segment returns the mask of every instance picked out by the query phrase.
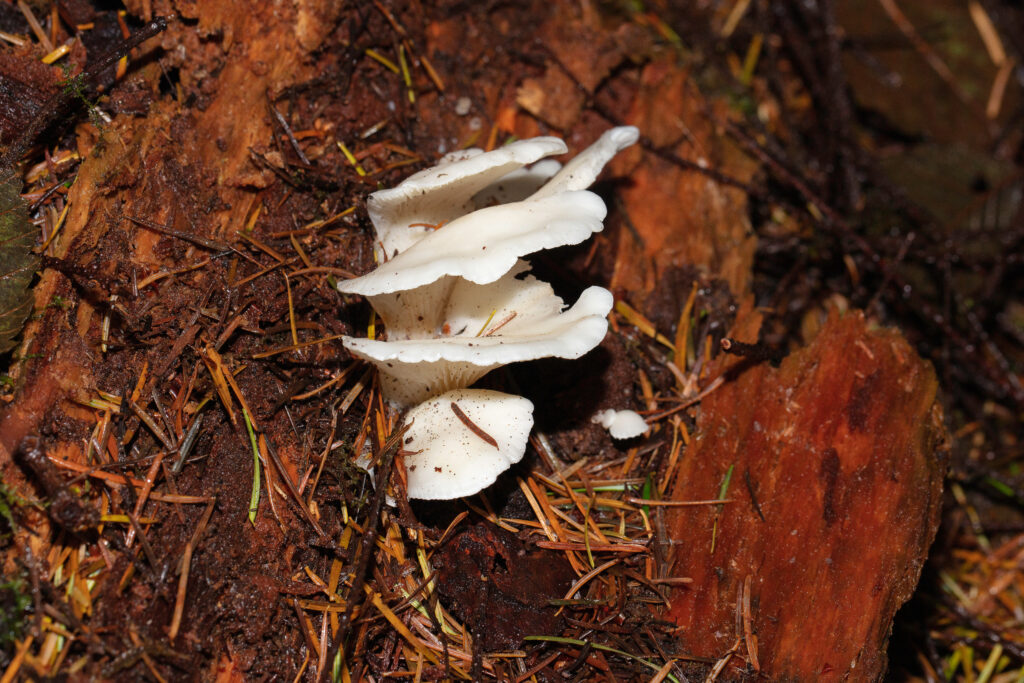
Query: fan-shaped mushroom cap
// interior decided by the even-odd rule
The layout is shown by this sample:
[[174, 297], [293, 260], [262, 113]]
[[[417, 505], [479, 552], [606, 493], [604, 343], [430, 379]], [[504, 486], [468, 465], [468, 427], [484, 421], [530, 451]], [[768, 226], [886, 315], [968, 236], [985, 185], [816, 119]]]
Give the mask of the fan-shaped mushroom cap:
[[[482, 286], [462, 281], [455, 281], [446, 301], [435, 304], [442, 317], [419, 322], [402, 320], [419, 316], [416, 307], [401, 311], [401, 300], [392, 300], [396, 325], [408, 334], [404, 339], [384, 341], [345, 337], [342, 342], [353, 353], [377, 366], [381, 374], [383, 392], [388, 399], [401, 405], [410, 405], [446, 390], [470, 384], [494, 368], [511, 363], [545, 357], [578, 358], [599, 344], [607, 331], [607, 316], [613, 304], [612, 295], [604, 288], [592, 287], [584, 291], [574, 306], [567, 310], [548, 284], [529, 276], [519, 280], [520, 270], [514, 269], [496, 282]], [[403, 328], [404, 321], [413, 329]], [[414, 325], [431, 326], [416, 329]]]
[[634, 144], [639, 138], [639, 130], [632, 126], [619, 126], [606, 131], [600, 138], [569, 162], [529, 199], [537, 200], [565, 192], [585, 189], [593, 183], [604, 167], [618, 152]]
[[474, 196], [473, 202], [477, 208], [481, 208], [492, 205], [522, 201], [534, 194], [562, 168], [562, 164], [556, 160], [550, 159], [544, 159], [531, 165], [512, 172], [489, 185]]
[[448, 499], [472, 495], [494, 482], [499, 475], [522, 458], [533, 421], [533, 404], [527, 399], [490, 390], [457, 389], [425, 401], [408, 412], [406, 422], [411, 422], [403, 446], [409, 498], [422, 499]]
[[479, 209], [455, 219], [441, 228], [420, 236], [417, 241], [366, 275], [338, 283], [340, 291], [370, 296], [413, 289], [436, 281], [445, 276], [457, 276], [482, 285], [493, 282], [513, 268], [520, 257], [539, 251], [581, 242], [602, 229], [606, 211], [605, 203], [596, 195], [586, 190], [562, 193], [538, 200], [529, 200]]
[[427, 226], [450, 221], [474, 210], [476, 206], [471, 200], [478, 193], [510, 173], [547, 156], [565, 153], [567, 149], [563, 140], [552, 137], [540, 137], [515, 142], [485, 154], [477, 149], [459, 151], [443, 157], [437, 165], [414, 174], [395, 187], [372, 193], [367, 200], [368, 213], [377, 231], [378, 250], [383, 247], [382, 261], [404, 251], [432, 230]]

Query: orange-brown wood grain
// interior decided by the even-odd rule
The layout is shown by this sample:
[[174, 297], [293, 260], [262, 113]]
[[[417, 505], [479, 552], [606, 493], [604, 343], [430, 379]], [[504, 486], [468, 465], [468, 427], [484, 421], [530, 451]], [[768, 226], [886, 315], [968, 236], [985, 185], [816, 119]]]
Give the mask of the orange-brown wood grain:
[[[702, 402], [697, 440], [680, 465], [673, 495], [676, 500], [715, 498], [731, 467], [727, 498], [734, 502], [718, 507], [677, 508], [669, 522], [676, 542], [674, 575], [691, 577], [693, 582], [673, 595], [671, 616], [681, 627], [682, 648], [691, 654], [717, 658], [742, 640], [733, 664], [742, 667], [751, 660], [745, 642], [754, 643], [761, 672], [771, 680], [875, 680], [885, 673], [886, 645], [894, 613], [912, 592], [937, 526], [944, 468], [941, 415], [936, 399], [937, 382], [931, 366], [919, 358], [897, 332], [873, 328], [859, 313], [833, 314], [809, 346], [790, 354], [777, 369], [765, 363], [751, 367], [733, 363], [728, 381]], [[743, 601], [749, 600], [748, 628], [743, 628]]]

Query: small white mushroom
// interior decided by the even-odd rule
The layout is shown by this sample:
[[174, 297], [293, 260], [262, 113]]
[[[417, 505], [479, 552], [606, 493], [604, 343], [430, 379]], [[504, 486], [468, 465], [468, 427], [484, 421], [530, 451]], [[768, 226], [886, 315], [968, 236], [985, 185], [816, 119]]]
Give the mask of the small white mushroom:
[[446, 276], [457, 276], [481, 285], [495, 281], [515, 266], [520, 257], [539, 251], [582, 242], [595, 232], [602, 230], [606, 211], [604, 203], [597, 195], [586, 191], [563, 192], [540, 200], [530, 200], [483, 208], [454, 219], [440, 229], [417, 235], [416, 241], [366, 275], [339, 283], [340, 291], [370, 296], [409, 290], [433, 283]]
[[647, 431], [648, 426], [643, 417], [634, 411], [630, 410], [618, 410], [609, 409], [597, 412], [592, 418], [592, 422], [599, 424], [606, 428], [614, 439], [629, 439], [639, 436]]
[[[390, 316], [402, 333], [394, 341], [389, 327], [389, 341], [345, 337], [344, 344], [352, 353], [375, 364], [380, 372], [383, 393], [392, 403], [408, 406], [444, 391], [470, 385], [491, 370], [506, 364], [546, 357], [579, 358], [600, 343], [607, 331], [607, 316], [613, 305], [612, 295], [601, 287], [591, 287], [584, 291], [574, 306], [566, 310], [549, 285], [531, 276], [519, 280], [520, 269], [514, 269], [490, 285], [475, 285], [464, 280], [455, 280], [446, 300], [430, 307], [410, 306], [402, 310], [400, 298]], [[379, 309], [383, 318], [388, 321], [389, 316]]]
[[533, 404], [527, 399], [490, 390], [458, 389], [424, 401], [409, 411], [405, 421], [411, 422], [403, 447], [409, 499], [448, 499], [475, 494], [495, 481], [498, 475], [522, 459], [533, 422]]
[[515, 142], [486, 154], [477, 149], [463, 150], [444, 156], [437, 165], [414, 174], [394, 188], [377, 191], [367, 199], [367, 209], [377, 234], [378, 257], [381, 261], [403, 251], [436, 228], [431, 227], [451, 221], [476, 209], [472, 197], [508, 174], [547, 156], [565, 153], [567, 149], [563, 141], [553, 137], [540, 137]]

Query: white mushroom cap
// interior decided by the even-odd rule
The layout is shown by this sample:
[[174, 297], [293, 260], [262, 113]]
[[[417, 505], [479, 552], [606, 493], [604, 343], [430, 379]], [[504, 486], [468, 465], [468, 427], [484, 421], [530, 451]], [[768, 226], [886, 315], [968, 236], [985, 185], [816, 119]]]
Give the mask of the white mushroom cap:
[[479, 209], [491, 205], [522, 201], [534, 194], [562, 168], [562, 164], [554, 159], [544, 159], [529, 166], [514, 171], [494, 182], [474, 196], [473, 202]]
[[599, 139], [570, 161], [543, 187], [530, 197], [531, 200], [537, 200], [565, 192], [585, 189], [593, 183], [605, 165], [620, 151], [636, 143], [639, 138], [639, 130], [632, 126], [620, 126], [606, 131]]
[[629, 439], [639, 436], [647, 431], [648, 426], [643, 417], [634, 411], [630, 410], [617, 410], [610, 409], [597, 412], [592, 418], [592, 422], [600, 424], [607, 429], [614, 439]]
[[464, 150], [447, 155], [437, 165], [414, 174], [397, 186], [371, 194], [367, 201], [368, 212], [377, 232], [378, 250], [382, 244], [385, 258], [403, 251], [430, 232], [430, 228], [415, 224], [436, 225], [445, 221], [451, 221], [475, 209], [476, 205], [471, 200], [478, 193], [510, 173], [547, 156], [565, 153], [568, 149], [562, 140], [554, 137], [540, 137], [514, 142], [486, 154], [476, 149]]
[[439, 229], [420, 236], [416, 242], [366, 275], [338, 283], [341, 291], [369, 296], [412, 289], [429, 284], [445, 276], [458, 276], [479, 284], [494, 282], [511, 269], [520, 257], [541, 250], [579, 243], [602, 229], [606, 211], [605, 203], [596, 195], [585, 190], [563, 193], [538, 200], [530, 200], [480, 209], [456, 219]]
[[457, 336], [491, 336], [498, 331], [492, 323], [510, 323], [506, 319], [510, 316], [518, 322], [511, 329], [516, 329], [526, 321], [541, 315], [560, 313], [565, 307], [564, 302], [556, 296], [550, 286], [530, 276], [520, 278], [531, 266], [521, 259], [515, 266], [496, 281], [485, 285], [479, 285], [457, 277], [447, 276], [433, 283], [410, 290], [368, 297], [375, 310], [385, 322], [389, 341], [442, 338]]
[[522, 459], [533, 422], [533, 404], [527, 399], [490, 390], [458, 389], [425, 401], [408, 412], [406, 422], [411, 422], [403, 445], [409, 499], [448, 499], [472, 495], [494, 482], [497, 476]]
[[[578, 358], [599, 344], [607, 332], [607, 316], [613, 304], [613, 296], [603, 288], [591, 287], [584, 291], [574, 306], [567, 310], [548, 284], [529, 276], [519, 280], [521, 266], [492, 284], [481, 286], [458, 280], [451, 289], [448, 301], [435, 305], [443, 314], [443, 323], [433, 319], [426, 324], [441, 325], [441, 330], [431, 334], [424, 328], [404, 339], [385, 341], [346, 337], [342, 341], [352, 353], [375, 364], [381, 373], [383, 393], [390, 401], [403, 405], [410, 405], [449, 389], [469, 385], [494, 368], [510, 363], [546, 357]], [[414, 307], [400, 314], [403, 318], [417, 318]], [[399, 314], [401, 300], [392, 300], [394, 312]]]
[[376, 231], [377, 241], [375, 247], [379, 260], [383, 262], [402, 252], [434, 231], [431, 227], [452, 221], [488, 204], [527, 200], [535, 201], [572, 191], [584, 190], [592, 184], [603, 168], [614, 155], [637, 141], [640, 132], [633, 126], [620, 126], [608, 131], [559, 171], [560, 164], [550, 160], [524, 167], [548, 156], [565, 153], [567, 149], [563, 141], [553, 137], [540, 137], [517, 141], [487, 153], [477, 149], [461, 150], [444, 156], [437, 165], [414, 174], [397, 186], [371, 194], [367, 201], [368, 212]]

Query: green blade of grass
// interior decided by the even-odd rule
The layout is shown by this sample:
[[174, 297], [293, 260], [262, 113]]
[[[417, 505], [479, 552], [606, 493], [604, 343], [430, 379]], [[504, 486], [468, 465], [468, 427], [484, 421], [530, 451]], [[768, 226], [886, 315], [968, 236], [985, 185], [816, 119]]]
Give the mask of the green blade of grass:
[[253, 484], [249, 507], [248, 518], [251, 524], [255, 525], [256, 513], [259, 505], [260, 483], [260, 469], [259, 452], [256, 438], [249, 415], [247, 410], [243, 410], [243, 414], [246, 426], [250, 439], [254, 456], [254, 463]]
[[[724, 477], [720, 487], [718, 498], [724, 500], [729, 487], [734, 468], [734, 465], [730, 465]], [[719, 519], [723, 506], [719, 505], [716, 510], [711, 542], [710, 553], [713, 554], [717, 536], [717, 527]]]
[[[623, 651], [603, 645], [572, 638], [555, 636], [526, 636], [523, 640], [530, 641], [537, 641], [576, 645], [582, 647], [589, 645], [591, 648], [615, 654], [637, 662], [651, 669], [656, 672], [660, 671], [661, 667], [647, 660]], [[668, 673], [667, 678], [675, 683], [679, 683], [679, 679]]]

